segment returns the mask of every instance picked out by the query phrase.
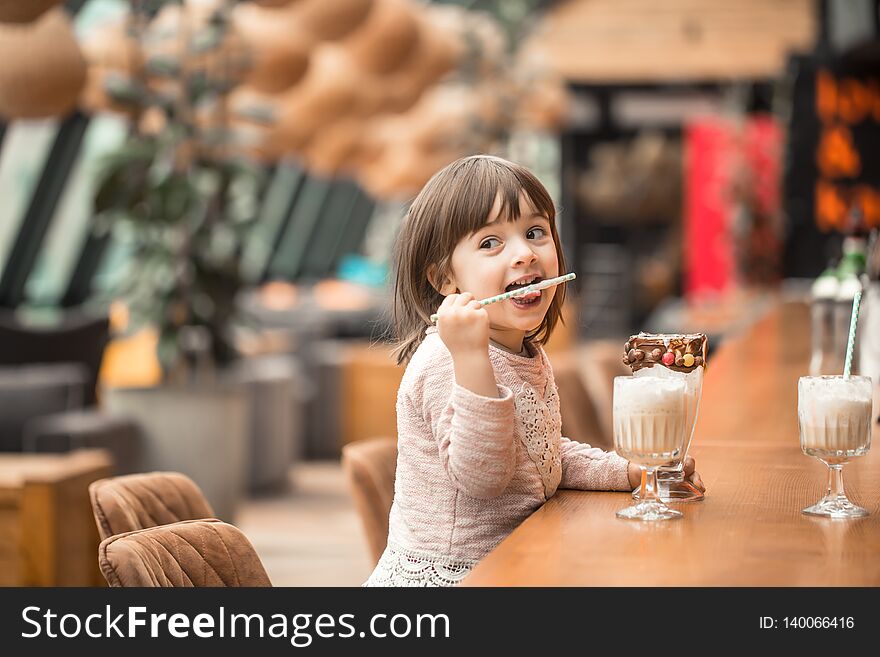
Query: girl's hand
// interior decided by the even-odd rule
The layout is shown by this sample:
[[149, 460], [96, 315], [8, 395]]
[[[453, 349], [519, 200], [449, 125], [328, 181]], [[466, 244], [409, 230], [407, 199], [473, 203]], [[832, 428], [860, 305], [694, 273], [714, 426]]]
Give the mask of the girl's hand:
[[470, 293], [465, 292], [460, 294], [451, 294], [444, 299], [437, 312], [438, 317], [437, 326], [439, 335], [454, 358], [460, 355], [470, 355], [476, 353], [487, 353], [489, 341], [489, 320], [488, 313]]
[[[706, 489], [701, 479], [700, 475], [695, 470], [695, 460], [690, 456], [686, 456], [684, 463], [684, 478], [688, 480], [699, 490], [704, 493]], [[629, 463], [628, 468], [628, 475], [630, 486], [633, 489], [641, 485], [641, 469], [637, 464]]]
[[685, 479], [690, 481], [697, 489], [704, 493], [706, 489], [699, 474], [695, 470], [695, 461], [691, 456], [686, 456], [684, 463], [684, 473]]

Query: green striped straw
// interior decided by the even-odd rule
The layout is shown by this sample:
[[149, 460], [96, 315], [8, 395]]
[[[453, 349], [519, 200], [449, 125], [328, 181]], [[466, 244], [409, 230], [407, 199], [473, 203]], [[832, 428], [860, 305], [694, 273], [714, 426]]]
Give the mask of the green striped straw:
[[[481, 300], [479, 304], [483, 306], [500, 301], [503, 301], [515, 297], [522, 296], [531, 292], [540, 290], [555, 286], [572, 280], [576, 278], [576, 273], [569, 273], [561, 276], [545, 280], [514, 290]], [[438, 318], [438, 314], [432, 314], [430, 318], [432, 322], [436, 322]]]
[[862, 290], [858, 290], [854, 296], [852, 310], [850, 327], [846, 352], [844, 371], [843, 375], [846, 380], [850, 377], [851, 371], [856, 329], [858, 318], [860, 302], [862, 294]]

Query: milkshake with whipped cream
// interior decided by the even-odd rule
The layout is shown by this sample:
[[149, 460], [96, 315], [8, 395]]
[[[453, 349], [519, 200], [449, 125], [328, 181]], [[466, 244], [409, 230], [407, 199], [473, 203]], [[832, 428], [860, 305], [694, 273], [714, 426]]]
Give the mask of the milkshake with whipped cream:
[[871, 442], [872, 395], [873, 391], [871, 378], [863, 376], [804, 376], [798, 380], [798, 419], [801, 448], [804, 453], [825, 463], [828, 469], [828, 474], [825, 495], [814, 504], [801, 510], [805, 515], [835, 518], [857, 518], [869, 515], [869, 511], [848, 499], [843, 482], [843, 467], [851, 458], [864, 455], [870, 450]]
[[647, 466], [658, 466], [670, 463], [680, 457], [688, 428], [686, 396], [687, 387], [685, 381], [661, 378], [616, 377], [614, 381], [613, 398], [613, 424], [615, 449], [622, 457]]
[[800, 378], [798, 385], [798, 417], [802, 450], [808, 455], [826, 460], [832, 459], [836, 462], [842, 462], [851, 457], [864, 455], [870, 448], [871, 434], [872, 390], [870, 378], [861, 376], [817, 376]]
[[[694, 434], [700, 402], [708, 344], [707, 336], [702, 333], [651, 333], [641, 332], [630, 337], [624, 347], [623, 362], [631, 368], [635, 377], [684, 381], [686, 388], [685, 397], [686, 429], [683, 447], [675, 461], [670, 465], [659, 468], [657, 475], [660, 488], [659, 496], [666, 501], [686, 502], [703, 500], [705, 494], [684, 477], [684, 461]], [[637, 498], [639, 494], [638, 490], [632, 494]]]

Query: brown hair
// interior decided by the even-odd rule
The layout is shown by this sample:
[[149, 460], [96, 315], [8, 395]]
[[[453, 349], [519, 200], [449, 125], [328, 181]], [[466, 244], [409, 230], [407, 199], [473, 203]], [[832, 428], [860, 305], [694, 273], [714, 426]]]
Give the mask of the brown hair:
[[[555, 222], [556, 210], [550, 195], [534, 174], [522, 166], [494, 156], [476, 155], [459, 159], [443, 168], [432, 177], [411, 204], [397, 237], [393, 255], [394, 281], [392, 319], [397, 345], [395, 352], [398, 364], [407, 362], [423, 339], [426, 326], [430, 325], [430, 315], [435, 312], [445, 297], [430, 283], [428, 273], [431, 266], [436, 267], [438, 278], [448, 274], [452, 253], [459, 242], [483, 227], [498, 197], [501, 203], [500, 216], [512, 222], [519, 218], [520, 195], [524, 193], [535, 210], [547, 216], [557, 253], [560, 274], [565, 273], [565, 262]], [[564, 286], [560, 285], [540, 326], [526, 336], [525, 340], [545, 344], [557, 322], [561, 320], [561, 310], [565, 295]]]

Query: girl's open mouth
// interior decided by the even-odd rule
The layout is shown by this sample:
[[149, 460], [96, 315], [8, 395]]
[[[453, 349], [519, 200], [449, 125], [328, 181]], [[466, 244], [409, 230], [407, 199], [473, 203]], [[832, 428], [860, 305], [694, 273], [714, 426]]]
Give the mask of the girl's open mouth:
[[[520, 296], [509, 299], [516, 307], [526, 309], [539, 303], [542, 295], [542, 290], [537, 290]], [[536, 275], [529, 275], [507, 286], [504, 291], [509, 292], [541, 281], [543, 277]]]
[[541, 302], [541, 290], [537, 290], [519, 297], [513, 297], [510, 301], [519, 308], [528, 308]]
[[516, 306], [522, 308], [528, 308], [539, 303], [542, 295], [542, 290], [538, 290], [519, 297], [514, 297], [509, 300]]

